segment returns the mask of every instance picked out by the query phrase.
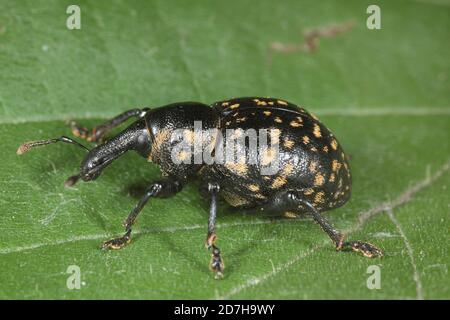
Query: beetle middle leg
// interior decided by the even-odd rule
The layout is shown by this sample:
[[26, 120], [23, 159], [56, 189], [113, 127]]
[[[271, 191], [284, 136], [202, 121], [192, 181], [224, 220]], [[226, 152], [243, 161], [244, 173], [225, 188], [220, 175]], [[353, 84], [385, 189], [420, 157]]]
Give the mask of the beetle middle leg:
[[374, 245], [360, 241], [344, 241], [344, 235], [333, 227], [328, 220], [324, 218], [316, 208], [297, 191], [284, 191], [277, 194], [267, 203], [260, 209], [269, 213], [291, 211], [295, 211], [299, 212], [301, 208], [307, 211], [319, 225], [328, 235], [336, 247], [337, 251], [351, 250], [362, 253], [366, 257], [370, 257], [383, 256], [383, 251], [374, 246]]
[[148, 189], [147, 189], [145, 194], [136, 205], [130, 213], [125, 221], [124, 220], [125, 233], [123, 236], [106, 241], [102, 245], [102, 249], [119, 249], [123, 247], [128, 244], [131, 240], [131, 228], [135, 221], [137, 217], [151, 197], [168, 197], [172, 196], [181, 191], [182, 187], [181, 182], [175, 179], [167, 178], [162, 180], [152, 183]]
[[208, 221], [208, 231], [206, 240], [205, 245], [207, 249], [211, 250], [211, 256], [210, 267], [209, 265], [211, 271], [215, 272], [215, 278], [218, 279], [222, 278], [223, 276], [224, 265], [220, 250], [215, 244], [217, 238], [215, 228], [216, 222], [217, 204], [217, 200], [218, 194], [220, 190], [220, 186], [216, 183], [207, 183], [207, 192], [210, 196], [211, 201], [210, 206], [210, 213]]
[[126, 121], [132, 117], [141, 117], [145, 115], [145, 112], [149, 110], [147, 107], [142, 109], [133, 109], [126, 111], [102, 124], [93, 128], [94, 129], [89, 130], [86, 128], [81, 126], [74, 121], [70, 121], [69, 124], [74, 135], [81, 138], [91, 142], [96, 142], [100, 140], [107, 132], [113, 128], [118, 126]]

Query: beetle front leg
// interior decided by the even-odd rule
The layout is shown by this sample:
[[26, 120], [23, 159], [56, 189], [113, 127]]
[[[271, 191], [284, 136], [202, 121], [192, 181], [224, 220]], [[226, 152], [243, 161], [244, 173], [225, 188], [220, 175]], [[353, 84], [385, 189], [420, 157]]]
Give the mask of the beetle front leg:
[[182, 184], [178, 180], [169, 178], [159, 181], [155, 182], [150, 185], [145, 194], [136, 205], [130, 213], [125, 221], [124, 220], [125, 233], [123, 236], [109, 240], [103, 243], [101, 249], [120, 249], [126, 245], [131, 241], [131, 228], [135, 221], [136, 221], [137, 217], [151, 197], [169, 197], [174, 195], [179, 192], [182, 188]]
[[145, 115], [145, 112], [149, 110], [147, 107], [143, 109], [133, 109], [126, 111], [115, 117], [100, 125], [95, 127], [91, 130], [81, 126], [74, 121], [70, 121], [69, 124], [74, 135], [81, 138], [91, 142], [98, 142], [107, 132], [113, 128], [118, 126], [126, 121], [132, 117], [141, 117]]
[[215, 278], [219, 279], [223, 277], [224, 264], [221, 255], [220, 250], [215, 244], [217, 237], [215, 230], [217, 207], [217, 197], [220, 190], [220, 186], [216, 183], [208, 183], [207, 191], [211, 198], [210, 209], [210, 213], [208, 221], [208, 232], [205, 244], [206, 248], [212, 251], [210, 265], [209, 267], [211, 271], [215, 272]]

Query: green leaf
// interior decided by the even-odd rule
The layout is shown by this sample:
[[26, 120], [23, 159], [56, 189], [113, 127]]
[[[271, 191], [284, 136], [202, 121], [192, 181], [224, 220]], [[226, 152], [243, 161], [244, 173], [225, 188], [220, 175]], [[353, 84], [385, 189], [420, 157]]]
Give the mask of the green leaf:
[[[375, 1], [381, 8], [382, 30], [366, 29], [366, 7], [374, 1], [268, 1], [198, 1], [194, 4], [183, 1], [80, 1], [82, 29], [70, 31], [65, 26], [69, 1], [1, 1], [0, 26], [0, 132], [3, 151], [0, 156], [0, 298], [135, 298], [139, 299], [200, 298], [299, 299], [303, 298], [448, 299], [448, 208], [450, 105], [449, 59], [450, 5], [448, 1]], [[220, 206], [217, 231], [226, 266], [224, 279], [216, 282], [207, 268], [210, 256], [204, 247], [209, 205], [199, 196], [195, 182], [171, 199], [152, 199], [138, 219], [132, 243], [121, 251], [99, 251], [101, 242], [124, 232], [121, 223], [149, 183], [159, 177], [159, 169], [136, 154], [127, 154], [110, 166], [95, 183], [80, 183], [70, 189], [63, 186], [64, 179], [77, 172], [84, 151], [67, 145], [52, 145], [18, 157], [15, 152], [21, 142], [71, 134], [64, 121], [73, 117], [90, 127], [133, 106], [159, 106], [176, 101], [192, 100], [210, 103], [233, 96], [276, 96], [308, 107], [334, 132], [350, 155], [355, 188], [349, 204], [325, 214], [336, 227], [347, 232], [350, 239], [366, 240], [383, 248], [387, 256], [380, 259], [367, 259], [352, 253], [336, 253], [329, 239], [311, 219], [294, 220], [278, 219], [273, 220], [232, 210], [224, 204]], [[354, 28], [335, 37], [322, 38], [315, 52], [268, 52], [272, 42], [301, 44], [303, 30], [354, 21]], [[366, 287], [369, 265], [381, 266], [381, 290], [371, 290]], [[68, 266], [80, 266], [82, 287], [71, 291], [66, 285]]]

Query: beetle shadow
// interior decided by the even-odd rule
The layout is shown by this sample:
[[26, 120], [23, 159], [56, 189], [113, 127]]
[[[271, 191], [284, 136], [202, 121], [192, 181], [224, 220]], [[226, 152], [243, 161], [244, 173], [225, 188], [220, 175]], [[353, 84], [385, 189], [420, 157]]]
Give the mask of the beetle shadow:
[[142, 198], [150, 184], [143, 181], [139, 181], [141, 182], [134, 182], [130, 184], [127, 184], [122, 190], [122, 195], [129, 196], [137, 200]]
[[[181, 260], [206, 276], [211, 276], [212, 272], [208, 268], [211, 256], [211, 252], [204, 247], [204, 243], [207, 233], [207, 226], [209, 215], [209, 200], [203, 196], [199, 192], [198, 199], [201, 208], [198, 212], [204, 219], [204, 228], [198, 229], [199, 237], [198, 235], [199, 242], [195, 249], [202, 250], [204, 254], [204, 258], [200, 256], [192, 254], [184, 247], [172, 239], [170, 232], [163, 232], [159, 234], [171, 252]], [[256, 209], [245, 209], [232, 207], [219, 197], [217, 209], [218, 235], [220, 239], [220, 223], [224, 220], [229, 220], [223, 218], [241, 217], [241, 221], [251, 217], [258, 216], [269, 222], [286, 221], [290, 220], [279, 214], [267, 214], [261, 215], [260, 211]], [[246, 256], [253, 250], [259, 250], [258, 241], [246, 242], [242, 241], [238, 249], [234, 249], [230, 246], [225, 250], [222, 244], [224, 240], [222, 237], [222, 241], [219, 241], [218, 246], [221, 249], [225, 265], [224, 280], [228, 275], [239, 271]], [[144, 195], [149, 184], [141, 181], [126, 185], [122, 190], [123, 194], [139, 199]], [[253, 235], [258, 239], [262, 240], [270, 238], [272, 233], [271, 223], [257, 225], [258, 229], [253, 231]], [[137, 241], [145, 241], [145, 234], [138, 234], [133, 237]], [[297, 219], [303, 220], [308, 215], [301, 215]], [[196, 182], [193, 184], [199, 186]]]

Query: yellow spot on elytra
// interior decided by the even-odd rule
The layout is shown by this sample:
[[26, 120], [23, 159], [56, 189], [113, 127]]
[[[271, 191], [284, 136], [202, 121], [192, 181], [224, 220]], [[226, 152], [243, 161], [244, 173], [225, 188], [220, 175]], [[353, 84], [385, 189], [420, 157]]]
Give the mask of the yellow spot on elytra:
[[251, 184], [247, 186], [248, 189], [253, 192], [258, 192], [260, 190], [259, 186], [254, 184]]
[[335, 180], [335, 175], [333, 172], [330, 176], [329, 180], [330, 182], [334, 182]]
[[225, 165], [229, 170], [240, 175], [245, 175], [248, 171], [248, 167], [245, 163], [227, 162], [226, 161]]
[[316, 152], [318, 151], [316, 147], [314, 147], [310, 148], [311, 151]]
[[241, 137], [242, 137], [243, 133], [243, 130], [241, 129], [234, 129], [236, 130], [232, 130], [232, 132], [230, 136], [229, 137], [230, 139], [235, 140]]
[[154, 140], [152, 144], [151, 149], [149, 156], [149, 160], [156, 162], [155, 159], [159, 158], [161, 152], [160, 152], [162, 147], [167, 140], [168, 142], [173, 131], [171, 131], [167, 129], [162, 129], [155, 135]]
[[324, 176], [320, 173], [316, 175], [314, 181], [314, 185], [316, 186], [320, 186], [324, 184], [325, 180]]
[[279, 142], [281, 131], [280, 129], [270, 129], [270, 134], [271, 144], [278, 144]]
[[320, 138], [322, 136], [321, 133], [320, 126], [318, 124], [314, 124], [313, 133], [315, 137]]
[[328, 150], [328, 146], [324, 146], [323, 149], [324, 152], [328, 153], [329, 149]]
[[282, 172], [282, 175], [287, 177], [288, 176], [291, 174], [294, 168], [293, 164], [291, 163], [287, 163]]
[[304, 195], [310, 195], [314, 193], [314, 190], [312, 188], [308, 188], [303, 191]]
[[337, 141], [334, 139], [333, 139], [330, 144], [333, 149], [333, 150], [337, 150], [337, 145], [338, 147]]
[[194, 142], [194, 138], [195, 136], [194, 131], [190, 130], [184, 130], [184, 138], [189, 144], [193, 144]]
[[285, 140], [283, 144], [284, 147], [288, 149], [291, 149], [294, 145], [295, 144], [294, 141], [290, 140]]
[[224, 107], [228, 106], [229, 104], [229, 102], [223, 102], [221, 105]]
[[284, 212], [284, 217], [287, 218], [297, 218], [298, 215], [294, 212], [288, 211], [286, 212]]
[[271, 187], [273, 189], [277, 189], [286, 184], [287, 182], [287, 177], [293, 172], [294, 166], [292, 163], [287, 163], [289, 164], [286, 164], [281, 173], [281, 175], [276, 177], [273, 181]]
[[267, 102], [262, 100], [257, 99], [253, 99], [254, 103], [255, 101], [258, 106], [263, 106], [267, 105]]
[[281, 100], [277, 100], [277, 103], [281, 105], [285, 105], [285, 106], [289, 104], [285, 101]]
[[294, 127], [298, 127], [303, 126], [298, 120], [294, 120], [290, 122], [290, 126]]
[[302, 140], [304, 144], [308, 144], [310, 142], [310, 138], [309, 137], [305, 135], [305, 136], [302, 137]]
[[341, 163], [336, 160], [333, 160], [332, 163], [332, 171], [337, 172], [341, 167]]
[[274, 121], [278, 123], [282, 123], [282, 119], [281, 118], [277, 116], [277, 117], [274, 118]]
[[274, 102], [273, 101], [269, 101], [268, 104], [270, 105], [274, 105]]
[[271, 111], [265, 110], [267, 111], [263, 111], [263, 114], [266, 116], [270, 116], [271, 115]]
[[283, 176], [277, 176], [279, 177], [275, 178], [271, 186], [272, 189], [277, 189], [284, 185], [287, 181], [285, 177]]
[[264, 166], [266, 166], [270, 164], [275, 159], [276, 153], [274, 149], [272, 148], [268, 148], [264, 150], [263, 149], [261, 163]]
[[248, 117], [244, 117], [240, 118], [237, 118], [236, 121], [238, 123], [243, 122], [248, 119], [246, 118]]
[[182, 162], [188, 159], [190, 155], [190, 153], [186, 151], [183, 150], [178, 153], [178, 158], [180, 162]]
[[323, 203], [324, 201], [324, 194], [325, 196], [324, 192], [321, 191], [319, 192], [315, 195], [314, 202], [315, 203]]
[[245, 199], [235, 194], [226, 192], [222, 192], [222, 194], [224, 198], [231, 206], [235, 206], [235, 207], [243, 205], [248, 204], [248, 201]]
[[309, 169], [311, 173], [315, 173], [317, 169], [317, 162], [315, 161], [311, 161], [309, 167]]
[[241, 105], [237, 104], [234, 104], [230, 106], [230, 109], [235, 109], [239, 107]]

